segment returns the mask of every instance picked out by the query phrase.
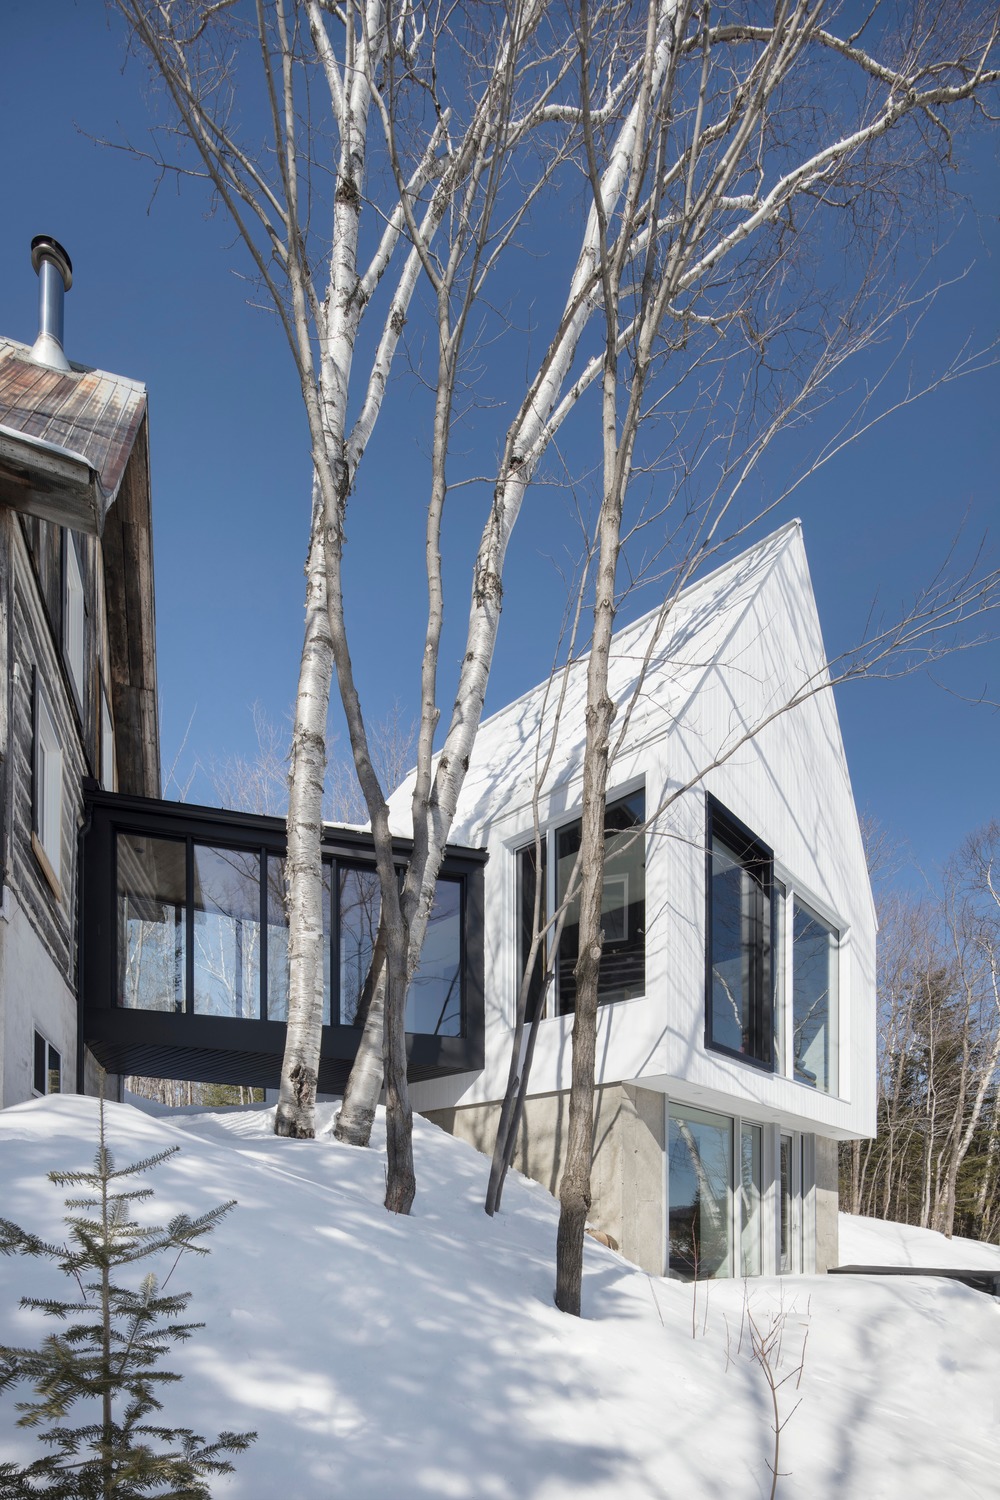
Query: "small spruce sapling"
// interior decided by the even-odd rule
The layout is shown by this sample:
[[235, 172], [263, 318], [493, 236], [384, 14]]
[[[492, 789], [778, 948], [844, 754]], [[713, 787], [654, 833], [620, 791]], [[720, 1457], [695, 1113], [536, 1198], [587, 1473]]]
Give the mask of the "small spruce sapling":
[[[191, 1293], [166, 1294], [165, 1286], [183, 1252], [209, 1253], [199, 1242], [235, 1205], [225, 1202], [195, 1220], [181, 1213], [165, 1227], [139, 1224], [133, 1206], [153, 1197], [153, 1189], [133, 1186], [127, 1181], [155, 1167], [179, 1150], [176, 1146], [118, 1169], [106, 1144], [104, 1100], [100, 1099], [98, 1148], [92, 1171], [48, 1173], [53, 1184], [85, 1189], [87, 1196], [66, 1198], [68, 1239], [63, 1246], [51, 1244], [0, 1218], [0, 1252], [48, 1258], [77, 1283], [77, 1299], [24, 1297], [20, 1304], [68, 1324], [33, 1350], [0, 1345], [0, 1392], [23, 1381], [32, 1382], [36, 1399], [18, 1402], [19, 1426], [45, 1428], [38, 1436], [52, 1451], [24, 1467], [0, 1461], [0, 1500], [147, 1500], [211, 1500], [205, 1477], [234, 1471], [228, 1456], [245, 1450], [257, 1434], [224, 1432], [211, 1444], [190, 1429], [159, 1424], [162, 1387], [182, 1377], [158, 1367], [171, 1343], [188, 1339], [203, 1324], [180, 1321]], [[118, 1272], [152, 1256], [172, 1253], [175, 1258], [163, 1284], [147, 1273], [135, 1288], [119, 1284]], [[71, 1409], [88, 1400], [99, 1404], [99, 1413], [79, 1426], [67, 1425]]]

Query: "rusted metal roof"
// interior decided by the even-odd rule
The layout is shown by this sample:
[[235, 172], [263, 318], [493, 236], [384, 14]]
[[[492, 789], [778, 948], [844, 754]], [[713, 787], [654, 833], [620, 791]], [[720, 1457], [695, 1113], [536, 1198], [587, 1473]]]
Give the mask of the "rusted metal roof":
[[100, 371], [74, 366], [66, 373], [33, 362], [28, 346], [0, 337], [0, 494], [13, 505], [100, 534], [107, 511], [117, 494], [146, 408], [146, 388], [140, 383]]

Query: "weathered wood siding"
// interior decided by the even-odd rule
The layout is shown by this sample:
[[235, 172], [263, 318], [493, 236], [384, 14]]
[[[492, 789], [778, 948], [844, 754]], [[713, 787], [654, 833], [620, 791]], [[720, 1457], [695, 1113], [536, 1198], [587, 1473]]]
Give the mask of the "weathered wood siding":
[[108, 513], [103, 540], [104, 566], [110, 584], [106, 591], [110, 699], [116, 728], [119, 790], [139, 795], [159, 796], [160, 778], [152, 545], [150, 523], [148, 431], [144, 417], [116, 502]]
[[[3, 1056], [3, 1105], [30, 1097], [32, 1082], [32, 1036], [37, 1028], [62, 1054], [62, 1088], [77, 1087], [76, 1002], [78, 955], [78, 832], [83, 818], [83, 778], [100, 773], [100, 709], [102, 676], [106, 681], [108, 653], [100, 546], [94, 538], [75, 537], [85, 600], [82, 695], [77, 692], [68, 667], [64, 640], [63, 593], [64, 548], [69, 541], [54, 524], [4, 511], [0, 533], [0, 648], [5, 648], [6, 685], [0, 743], [3, 754], [3, 864], [5, 921], [0, 936], [0, 1050]], [[34, 690], [36, 678], [43, 691], [62, 754], [58, 893], [54, 889], [33, 848], [34, 728]]]
[[[83, 744], [80, 719], [69, 683], [61, 646], [26, 549], [15, 541], [13, 552], [13, 591], [14, 689], [12, 723], [13, 780], [11, 858], [11, 886], [63, 980], [75, 988], [76, 950], [75, 894], [78, 828], [82, 817], [82, 777], [91, 773], [91, 762]], [[61, 897], [57, 899], [32, 849], [33, 732], [33, 687], [35, 672], [43, 688], [62, 751], [60, 880]]]

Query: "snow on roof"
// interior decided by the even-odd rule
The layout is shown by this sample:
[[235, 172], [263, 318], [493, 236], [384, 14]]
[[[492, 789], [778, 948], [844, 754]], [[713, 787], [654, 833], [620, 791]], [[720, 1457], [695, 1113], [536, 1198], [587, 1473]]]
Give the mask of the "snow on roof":
[[[795, 519], [681, 591], [666, 612], [661, 604], [613, 634], [608, 689], [619, 707], [631, 701], [645, 665], [647, 680], [656, 679], [656, 699], [640, 694], [632, 711], [633, 733], [667, 731], [700, 683], [708, 666], [717, 659], [729, 634], [758, 593], [777, 560], [789, 546], [798, 545], [807, 578], [800, 520]], [[459, 843], [474, 845], [485, 838], [485, 822], [496, 811], [500, 777], [505, 808], [528, 803], [553, 726], [559, 725], [559, 749], [544, 785], [548, 791], [580, 773], [584, 745], [587, 651], [575, 657], [567, 670], [548, 678], [481, 723], [450, 836]], [[389, 799], [391, 826], [398, 835], [411, 832], [410, 809], [413, 772]]]

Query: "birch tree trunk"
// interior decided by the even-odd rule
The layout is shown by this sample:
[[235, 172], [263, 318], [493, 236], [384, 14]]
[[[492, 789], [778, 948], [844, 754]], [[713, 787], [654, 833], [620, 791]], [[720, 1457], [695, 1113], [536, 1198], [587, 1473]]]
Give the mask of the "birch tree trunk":
[[323, 950], [322, 871], [320, 839], [326, 758], [326, 733], [332, 666], [332, 645], [326, 596], [325, 529], [319, 495], [314, 496], [312, 536], [307, 567], [306, 622], [293, 731], [287, 824], [286, 876], [289, 917], [289, 1001], [286, 1045], [277, 1110], [276, 1133], [306, 1139], [314, 1134], [313, 1104], [316, 1094], [323, 1009]]

